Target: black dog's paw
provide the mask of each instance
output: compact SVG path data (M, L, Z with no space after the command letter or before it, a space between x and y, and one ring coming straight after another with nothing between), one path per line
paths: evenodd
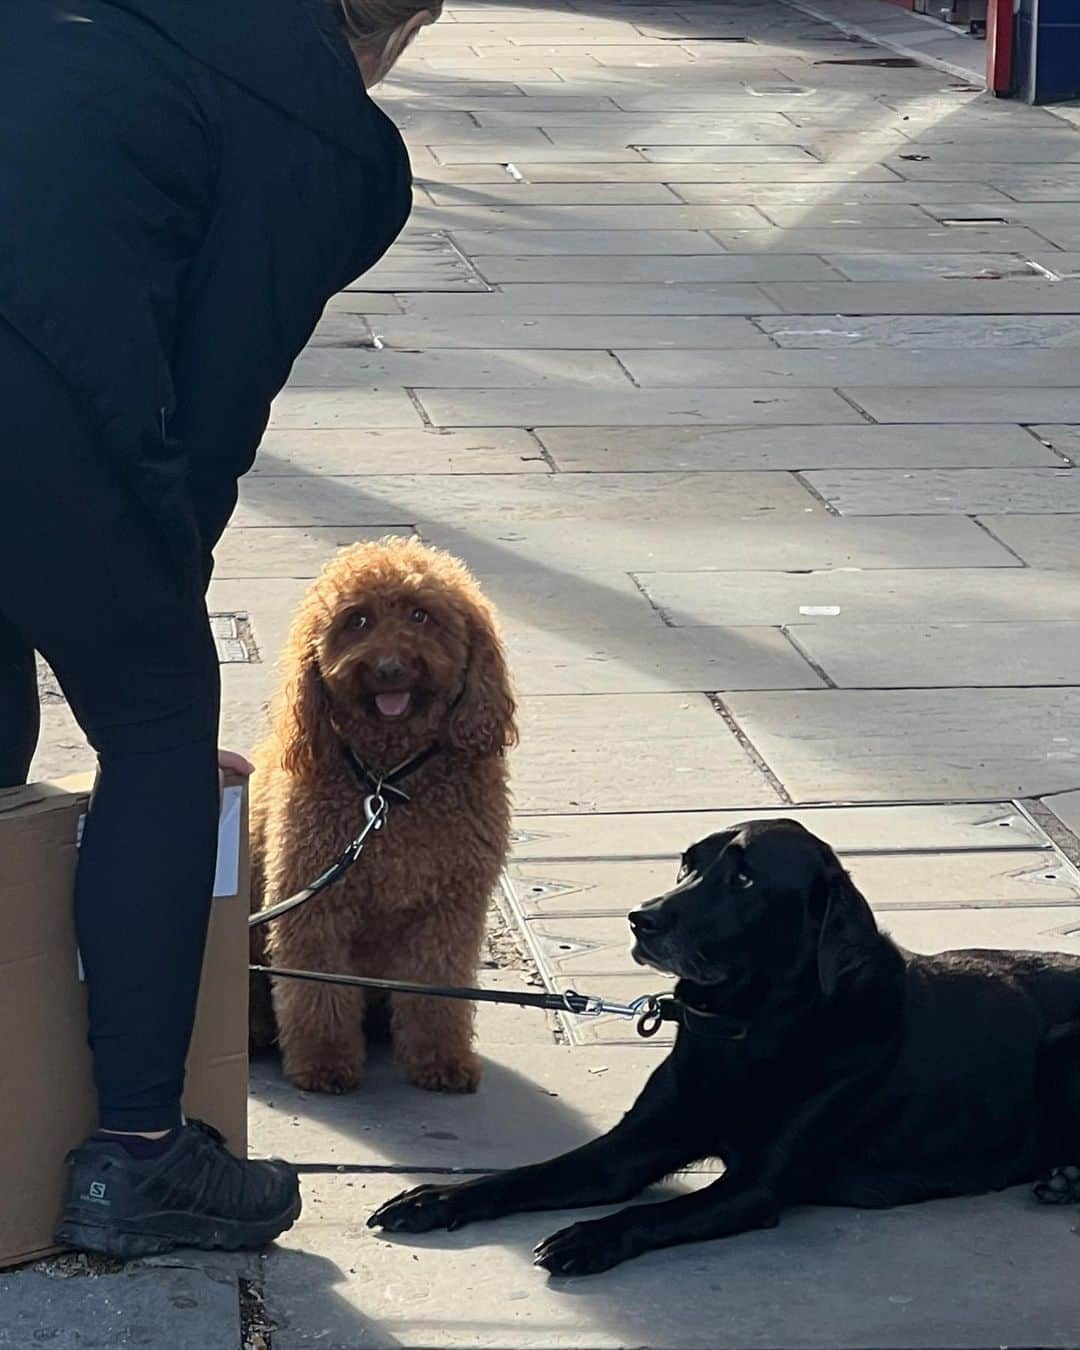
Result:
M625 1228L618 1227L605 1219L575 1224L551 1236L537 1246L534 1255L534 1264L546 1270L553 1276L584 1276L609 1270L635 1254L630 1245Z
M1033 1188L1033 1195L1042 1204L1070 1204L1080 1202L1080 1166L1072 1165L1054 1169L1045 1177L1036 1182Z
M467 1190L465 1186L441 1186L427 1184L403 1193L382 1205L368 1220L368 1228L379 1228L387 1232L419 1234L441 1229L452 1231L465 1225L473 1216L467 1212L464 1197Z

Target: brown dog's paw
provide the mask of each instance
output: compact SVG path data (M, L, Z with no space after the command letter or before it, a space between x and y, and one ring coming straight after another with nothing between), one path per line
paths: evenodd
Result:
M285 1066L286 1077L302 1091L335 1094L343 1094L354 1090L360 1086L363 1080L363 1069L354 1064L330 1061L323 1063L316 1063L299 1067Z
M432 1060L419 1063L406 1063L404 1067L409 1081L415 1085L426 1090L458 1094L468 1094L476 1091L482 1078L482 1063L477 1055L470 1053L460 1059L450 1060Z

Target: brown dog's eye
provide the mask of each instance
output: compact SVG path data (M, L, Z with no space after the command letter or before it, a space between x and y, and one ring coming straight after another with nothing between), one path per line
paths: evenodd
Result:
M427 611L422 608L417 607L411 611L410 618L414 623L421 624L427 623L430 617Z
M359 631L368 628L368 618L363 612L355 611L347 617L345 624L346 629L353 631Z

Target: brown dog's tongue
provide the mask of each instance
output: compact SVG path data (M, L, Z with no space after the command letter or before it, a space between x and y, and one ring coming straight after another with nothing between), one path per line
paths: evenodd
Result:
M411 702L411 694L409 690L378 693L375 698L376 707L380 715L389 718L395 718L403 716L408 710Z

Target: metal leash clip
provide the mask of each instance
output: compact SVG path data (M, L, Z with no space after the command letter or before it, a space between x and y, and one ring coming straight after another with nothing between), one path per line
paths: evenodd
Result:
M658 1032L663 1020L660 998L654 994L641 996L626 1004L596 996L581 995L569 990L563 997L566 1011L577 1017L595 1017L603 1015L611 1015L635 1020L637 1033L644 1038L650 1038Z
M380 830L384 825L388 811L387 801L380 792L375 792L365 798L363 805L366 822L365 827L352 842L348 850L352 862L356 862L362 853L368 837L372 832Z

